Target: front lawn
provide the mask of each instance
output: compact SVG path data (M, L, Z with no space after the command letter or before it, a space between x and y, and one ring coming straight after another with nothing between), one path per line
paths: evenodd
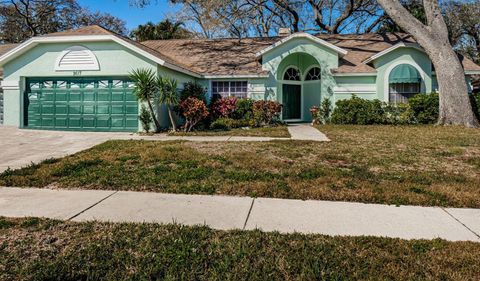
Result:
M216 231L203 227L188 227L173 225L139 224L77 223L38 219L12 219L0 218L0 280L8 281L19 280L322 280L477 280L480 275L480 243L464 242L453 243L441 240L427 241L422 240L410 241L395 239L364 237L332 237L316 235L265 233L258 231Z
M15 171L8 171L0 175L0 186L20 186L150 191L159 192L198 194L220 194L248 196L346 201L377 203L480 208L480 130L451 127L413 126L330 126L319 127L332 141L327 143L294 141L254 142L243 143L217 142L178 142L110 141L78 154L60 159L46 161L41 164Z
M275 127L267 127L243 129L241 128L232 129L228 131L195 131L186 133L182 132L169 133L170 136L231 136L254 137L261 137L284 138L289 138L291 137L288 131L287 126L277 126Z

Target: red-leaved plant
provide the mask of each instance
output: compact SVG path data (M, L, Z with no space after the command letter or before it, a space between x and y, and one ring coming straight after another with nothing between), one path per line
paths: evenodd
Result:
M212 114L215 119L220 118L229 118L235 111L237 107L236 105L237 103L237 98L233 97L229 97L227 98L221 98L213 102L211 106L211 110Z
M253 112L256 126L260 126L271 125L279 118L282 111L282 104L275 101L263 100L258 100L253 103Z
M201 121L206 118L209 114L208 109L204 102L198 99L193 97L189 97L181 102L179 105L183 116L185 119L185 132L189 132Z

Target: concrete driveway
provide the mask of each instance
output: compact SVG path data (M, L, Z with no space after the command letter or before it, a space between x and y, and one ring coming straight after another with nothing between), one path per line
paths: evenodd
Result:
M8 168L14 169L23 167L33 163L38 163L45 159L63 157L87 149L111 139L129 139L132 135L128 133L106 133L84 132L69 132L53 131L31 130L26 130L5 126L0 126L0 172L4 171Z

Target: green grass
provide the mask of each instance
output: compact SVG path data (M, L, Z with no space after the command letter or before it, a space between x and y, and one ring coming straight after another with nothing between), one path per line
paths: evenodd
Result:
M333 140L327 143L292 141L234 143L226 142L178 142L110 141L78 154L60 159L49 160L37 165L14 171L8 171L0 175L0 186L21 186L145 191L192 194L213 194L304 199L313 199L377 203L480 208L480 130L455 127L409 126L332 126L319 128Z
M0 219L0 281L23 280L238 280L477 280L480 275L480 243L414 240L410 241L395 239L364 237L332 237L316 235L265 233L258 231L216 231L203 227L187 227L175 225L137 224L77 223L30 218L26 219Z
M256 137L265 137L286 138L290 138L290 134L289 134L287 126L277 126L275 127L254 128L244 129L240 128L234 129L227 131L195 131L186 133L182 132L169 133L170 136L233 136Z

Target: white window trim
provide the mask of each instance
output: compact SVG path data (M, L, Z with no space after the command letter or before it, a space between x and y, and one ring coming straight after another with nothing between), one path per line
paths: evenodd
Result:
M421 92L425 92L426 90L425 80L426 74L424 70L414 61L408 60L400 60L391 64L386 70L383 78L384 82L384 100L385 102L389 102L389 88L390 90L389 83L389 78L391 73L395 67L399 65L406 64L413 66L419 73L422 80L421 82L420 89Z
M246 97L244 98L250 98L250 92L249 90L250 84L248 80L211 80L210 83L210 98L214 98L213 97L215 93L213 91L213 83L222 82L228 82L228 97L233 97L231 90L231 83L234 82L246 82L247 86L246 91Z
M309 82L317 82L322 80L322 78L321 67L318 65L313 65L311 66L310 66L304 74L302 82L303 81L308 83ZM316 80L307 80L309 81L306 80L308 73L309 75L310 70L314 69L315 68L319 68L320 70L320 79Z
M284 70L279 81L284 84L292 84L301 83L303 82L302 78L303 76L302 72L299 67L298 67L294 65L288 65ZM291 68L296 69L299 73L300 81L292 80L284 80L284 79L286 72Z

